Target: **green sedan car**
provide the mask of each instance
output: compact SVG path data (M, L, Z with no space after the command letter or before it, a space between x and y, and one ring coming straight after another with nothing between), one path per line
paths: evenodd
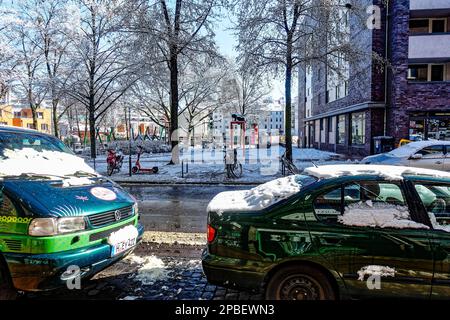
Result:
M277 300L327 300L357 298L391 297L437 299L450 297L450 173L426 169L393 166L371 165L334 165L308 168L302 174L278 179L249 190L219 193L208 205L208 244L203 254L203 269L209 282L220 286L265 292L266 299Z

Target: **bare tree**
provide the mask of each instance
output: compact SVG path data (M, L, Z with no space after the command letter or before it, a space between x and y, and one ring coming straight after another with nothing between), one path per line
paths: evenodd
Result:
M87 109L88 113L91 157L96 157L96 123L126 92L137 79L136 73L132 71L133 66L127 61L126 39L120 38L118 32L122 23L122 13L124 6L124 2L120 1L94 0L77 0L76 3L79 7L79 13L80 19L76 34L70 39L75 49L72 57L74 72L73 81L66 92Z
M180 113L186 123L187 141L191 141L191 136L197 126L201 125L204 120L210 117L211 114L225 103L224 97L221 91L221 83L227 74L226 70L212 67L213 63L204 63L185 72L181 80L182 85L181 90Z
M173 115L179 114L179 73L180 57L187 58L204 54L216 55L216 50L214 43L214 33L212 29L212 23L215 9L221 6L221 0L177 0L173 1L161 0L149 3L143 0L134 0L136 20L128 29L143 36L150 36L158 50L157 54L163 58L170 76L170 133L172 149L172 157L171 164L180 162L177 150L178 140L177 131L178 127L178 117Z
M286 157L292 161L292 136L291 131L292 85L294 68L306 62L319 61L330 64L329 56L342 52L348 57L352 55L352 49L346 40L347 32L341 25L351 7L341 0L249 0L247 1L234 1L233 6L238 22L236 27L239 39L238 49L241 59L253 64L257 68L261 68L269 72L279 75L284 70L285 94L285 115Z
M245 117L249 116L253 116L259 113L259 108L261 105L261 99L265 96L269 94L269 87L268 78L263 69L254 68L251 64L247 64L245 60L240 66L235 66L233 71L228 75L224 82L227 87L227 90L223 90L224 99L231 110Z
M38 35L38 45L43 55L47 77L46 82L48 93L52 106L52 113L53 133L57 138L59 135L58 123L62 116L67 110L67 105L62 112L59 112L59 104L67 82L71 76L71 70L66 66L66 62L67 51L70 43L67 34L66 26L64 22L67 15L65 8L65 1L57 0L50 0L43 2L39 0L28 1L24 9L28 15L36 20L35 25L36 31Z

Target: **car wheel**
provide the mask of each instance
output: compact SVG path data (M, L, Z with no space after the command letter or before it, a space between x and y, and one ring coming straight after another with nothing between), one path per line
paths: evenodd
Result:
M1 256L0 259L0 300L15 300L17 297L17 292L13 287L8 268L2 260Z
M292 265L281 269L274 274L269 281L266 290L266 300L336 300L336 295L332 286L326 276L320 271L312 267L303 265Z

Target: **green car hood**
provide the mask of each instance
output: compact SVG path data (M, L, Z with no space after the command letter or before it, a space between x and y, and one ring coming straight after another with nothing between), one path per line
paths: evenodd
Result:
M130 206L134 204L134 199L125 191L119 186L108 181L94 178L96 183L90 185L86 185L73 187L63 187L61 181L22 180L14 179L3 181L3 191L10 197L34 215L32 216L46 217L81 216L118 209L126 206ZM92 189L98 187L107 189L115 194L115 200L103 200L93 195Z

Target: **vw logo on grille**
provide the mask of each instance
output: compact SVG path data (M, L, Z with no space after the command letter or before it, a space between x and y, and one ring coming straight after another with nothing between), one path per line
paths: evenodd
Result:
M117 209L114 213L115 219L117 221L119 221L121 218L121 212L118 210Z

